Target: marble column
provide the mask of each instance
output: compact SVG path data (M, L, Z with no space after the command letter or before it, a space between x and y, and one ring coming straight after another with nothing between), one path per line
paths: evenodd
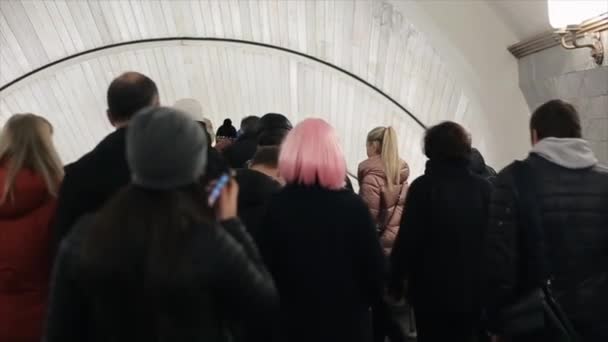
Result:
M589 49L565 50L560 45L525 57L519 60L519 70L520 86L526 98L531 112L540 105L548 100L558 98L572 103L578 110L581 116L584 138L589 140L596 155L604 164L608 164L608 31L603 31L602 38L606 51L606 56L602 66L597 66L591 58Z

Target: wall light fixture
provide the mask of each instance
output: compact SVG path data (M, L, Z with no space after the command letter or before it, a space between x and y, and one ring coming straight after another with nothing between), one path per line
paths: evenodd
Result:
M605 52L599 31L600 27L595 28L594 23L598 22L602 23L602 18L608 16L608 0L548 0L548 12L550 24L556 29L556 33L560 36L560 42L563 47L567 49L590 48L592 57L597 65L602 65L604 58Z

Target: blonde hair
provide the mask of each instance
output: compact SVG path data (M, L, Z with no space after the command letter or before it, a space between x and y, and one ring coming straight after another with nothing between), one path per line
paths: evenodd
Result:
M375 128L368 133L367 139L367 143L370 144L377 142L380 148L380 154L383 164L386 177L387 185L390 189L394 185L400 184L400 171L401 163L398 148L397 135L394 129L390 126L387 127L379 127Z
M3 128L0 138L0 162L6 163L7 171L7 176L0 193L0 204L4 203L9 198L13 200L16 177L21 169L26 168L41 176L45 183L49 194L56 197L58 193L60 183L64 175L63 166L52 142L52 125L43 117L29 113L12 115Z

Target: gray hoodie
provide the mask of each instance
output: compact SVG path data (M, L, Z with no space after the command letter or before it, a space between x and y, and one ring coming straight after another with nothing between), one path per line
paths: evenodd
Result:
M540 156L553 163L569 169L586 169L598 165L598 161L586 140L577 138L555 138L552 137L543 139L534 146L531 152Z

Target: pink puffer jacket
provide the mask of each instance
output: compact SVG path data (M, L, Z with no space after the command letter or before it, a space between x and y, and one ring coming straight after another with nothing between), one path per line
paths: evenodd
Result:
M379 227L386 227L380 238L384 252L388 255L392 249L400 224L408 186L407 180L409 176L409 168L406 162L401 159L400 176L400 184L389 190L387 186L386 178L382 161L380 156L374 156L360 163L358 170L358 176L360 188L360 195L369 207L373 218ZM384 222L379 222L382 215L385 219ZM385 214L381 215L383 209Z

